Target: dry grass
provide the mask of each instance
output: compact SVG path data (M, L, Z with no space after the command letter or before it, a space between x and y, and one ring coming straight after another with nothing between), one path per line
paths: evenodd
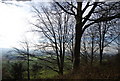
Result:
M57 78L62 79L120 79L120 68L113 67L109 66L101 66L97 67L99 66L95 67L86 66L82 67L78 70L79 71L72 73L74 72L72 72L68 74L66 74L62 76L57 77Z

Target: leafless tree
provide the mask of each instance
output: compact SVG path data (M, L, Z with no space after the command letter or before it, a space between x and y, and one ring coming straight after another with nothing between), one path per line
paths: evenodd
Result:
M30 56L32 56L31 52L30 54L30 49L31 47L29 41L25 40L25 41L20 42L20 44L22 48L13 47L13 51L19 55L16 57L22 59L27 60L27 69L28 75L27 73L28 79L29 81L30 79Z
M86 58L85 60L86 60L86 62L88 62L88 60L92 66L94 58L97 51L98 51L98 46L97 43L99 42L97 40L98 40L98 31L97 31L97 28L93 26L93 27L88 28L84 33L82 38L82 44L81 43L82 47L81 47L81 52L83 53L81 55L85 56ZM87 63L86 64L87 64Z
M115 49L117 49L118 50L118 54L120 54L120 20L118 19L117 21L115 21L115 24L117 24L113 26L114 27L114 30L113 30L115 34L118 35L118 38L116 38L116 40L114 40L113 44L114 43L113 46L115 46ZM114 48L114 47L113 48Z
M120 22L119 19L115 19L110 21L105 21L97 23L96 26L97 28L98 26L98 31L97 29L98 33L98 35L99 41L98 39L99 43L98 41L100 56L100 64L102 64L103 54L104 48L108 46L110 45L108 44L111 44L117 37L118 39L119 34L115 34L114 29L116 29L115 25L116 27L116 23L114 22ZM110 10L105 10L107 11L97 13L99 17L101 15L104 17L108 17L109 15L110 14L111 14Z
M111 44L119 37L119 33L117 33L118 29L116 26L117 23L116 22L120 23L119 22L119 18L118 20L108 21L107 22L103 22L96 24L89 28L87 30L84 34L83 37L84 40L83 41L83 47L81 48L82 51L87 51L86 53L88 54L90 51L91 49L91 65L94 57L94 53L99 51L100 57L100 64L102 64L103 54L103 53L105 50L105 48L108 49L107 47L109 47L111 50L112 48ZM83 50L82 49L84 47L85 50Z
M40 44L35 46L40 49L41 49L42 53L47 54L45 59L40 58L38 59L43 60L53 64L57 64L57 68L56 68L52 66L47 66L46 64L46 66L54 71L58 72L58 74L62 75L64 70L64 64L65 56L71 55L67 53L72 53L74 38L74 20L71 15L62 11L56 4L52 3L51 4L48 9L48 7L41 6L41 7L40 11L38 8L34 7L33 7L35 11L35 13L37 16L37 22L38 22L37 24L33 24L35 27L34 32L38 32L41 36L43 33L43 35L42 39L46 39L44 41L42 40Z
M57 5L65 12L69 14L74 16L76 22L75 29L75 41L74 56L74 60L73 69L75 70L79 68L80 64L80 55L81 39L83 34L86 29L92 25L96 23L102 22L105 21L111 21L111 20L116 18L120 18L120 12L119 14L120 6L119 8L120 2L86 2L82 1L84 2L71 1L67 2L67 1L65 2L56 2ZM93 13L103 12L107 10L112 11L112 13L110 13L107 17L103 16L101 16L98 18L96 18L92 17ZM88 10L89 8L89 12Z

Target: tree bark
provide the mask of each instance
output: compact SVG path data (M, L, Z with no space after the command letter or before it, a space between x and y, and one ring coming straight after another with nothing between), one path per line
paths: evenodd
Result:
M29 49L27 45L27 55L28 59L27 57L28 63L28 69L27 67L28 75L28 80L30 80L30 75L29 64Z
M82 2L77 2L78 7L77 5L78 9L77 7L78 10L77 11L77 15L75 16L76 22L75 33L76 31L75 38L75 44L74 53L74 57L73 70L75 70L79 69L80 65L80 49L81 45L80 42L81 44L82 30Z
M93 63L93 59L94 51L94 38L92 36L92 44L91 55L91 67Z
M103 55L103 50L100 49L100 65L102 65Z

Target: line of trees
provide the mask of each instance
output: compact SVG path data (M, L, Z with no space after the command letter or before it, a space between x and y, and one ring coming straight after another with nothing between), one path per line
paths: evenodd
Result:
M38 24L33 24L36 28L36 29L32 31L37 32L44 35L44 38L47 40L40 42L40 44L36 46L43 51L41 52L45 52L43 53L50 55L50 57L52 60L56 60L57 64L58 70L55 69L51 67L50 68L62 75L63 75L64 65L64 61L66 53L72 53L74 38L74 23L75 25L73 17L69 15L69 14L62 11L57 5L53 3L50 8L44 7L42 6L40 10L43 12L41 13L37 8L33 7L38 18L38 20L37 18ZM52 63L51 60L50 63ZM73 59L72 57L71 59ZM72 56L73 58L73 55Z
M40 61L44 61L49 63L52 64L56 64L53 66L42 64L61 75L63 75L64 71L66 68L65 62L66 58L67 60L69 59L73 65L74 66L72 66L74 74L80 67L81 59L79 59L83 56L84 57L86 61L87 64L90 58L90 64L93 65L94 58L97 53L99 54L99 61L101 65L103 60L103 55L105 51L105 48L110 46L110 44L115 43L115 40L119 37L120 33L117 28L118 28L120 22L119 17L120 19L120 2L84 2L86 1L80 2L74 1L58 2L54 0L55 1L48 6L43 6L39 7L33 6L32 7L34 10L35 15L36 19L36 22L31 24L35 27L32 32L36 32L41 36L42 34L42 38L39 40L39 44L35 44L36 50L40 50L42 52L38 52L43 54L47 57L46 58L42 58L31 54L29 52L29 46L27 42L24 42L25 46L26 44L25 51L19 50L21 49L13 48L19 53L25 55L27 55L28 67L28 79L30 79L29 64L30 57L34 57L40 60Z
M86 4L84 8L83 5L84 2L76 2L77 6L76 7L75 3L71 2L66 2L66 4L66 5L65 5L62 4L58 2L55 3L65 12L69 14L74 16L76 22L75 27L75 43L74 56L74 60L73 69L76 70L79 68L80 64L80 54L81 42L82 36L86 29L90 27L92 25L97 24L95 23L100 23L105 21L107 21L105 22L110 21L116 18L120 18L119 7L118 7L120 4L120 2L112 2L114 3L106 2L92 2L94 3L90 2L86 2ZM94 13L101 13L103 14L98 17L92 17ZM101 54L100 55L100 63L103 61L101 61L102 59L102 50L104 49L100 49ZM84 12L86 12L89 7L89 9L90 11L86 13ZM66 6L67 5L68 6L66 9ZM101 48L101 45L100 46Z

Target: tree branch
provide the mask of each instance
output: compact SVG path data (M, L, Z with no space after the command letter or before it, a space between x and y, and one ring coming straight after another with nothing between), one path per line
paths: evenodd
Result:
M99 3L95 2L92 8L88 14L88 15L85 16L86 19L83 21L83 27L84 25L90 17L94 11L97 6L97 4Z
M73 13L69 12L62 6L57 2L55 2L62 10L71 15L76 15Z
M113 16L107 17L101 17L92 21L95 21L89 24L85 25L82 32L86 31L84 30L86 29L90 26L96 23L107 21L111 21L111 20L116 18L120 18L120 13L118 13L118 14Z

